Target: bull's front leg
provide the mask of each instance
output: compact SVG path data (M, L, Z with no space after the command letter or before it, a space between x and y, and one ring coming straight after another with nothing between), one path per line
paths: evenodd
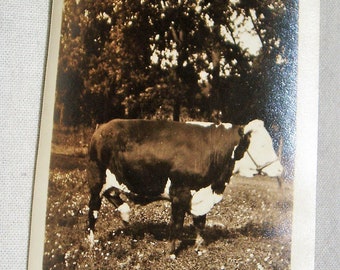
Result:
M182 240L183 226L185 214L189 208L191 196L189 188L183 187L171 187L170 193L172 204L171 226L170 227L170 258L176 258L176 253L179 246L176 244Z
M196 251L198 255L201 255L205 250L201 248L204 247L205 243L203 236L202 237L205 228L206 220L206 215L201 215L203 216L195 216L193 217L193 221L195 229L196 234L195 245L195 251Z
M183 223L184 223L185 210L177 204L172 204L172 216L170 230L170 257L175 259L176 255L176 251L178 247L179 246L177 242L179 242L182 238Z

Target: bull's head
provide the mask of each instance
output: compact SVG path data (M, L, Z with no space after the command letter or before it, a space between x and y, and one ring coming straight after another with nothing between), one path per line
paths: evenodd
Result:
M233 159L235 160L239 160L243 158L245 153L247 150L249 146L250 142L251 133L249 130L246 134L244 131L244 127L243 126L239 128L238 132L241 138L239 143L234 151L233 155Z
M256 174L262 174L267 175L271 177L280 177L283 171L283 167L273 148L272 140L267 130L265 129L263 121L259 120L253 120L244 127L244 134L250 134L250 142L247 150L244 155L242 159L238 160L235 164L234 173L239 172L239 174L244 176L251 177Z

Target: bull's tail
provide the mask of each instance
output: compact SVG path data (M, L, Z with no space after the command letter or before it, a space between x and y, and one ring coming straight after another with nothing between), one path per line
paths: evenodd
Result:
M129 200L133 202L134 204L145 205L156 201L163 200L170 201L170 198L166 196L159 195L157 196L153 196L141 195L131 192L128 193L124 192L123 192Z

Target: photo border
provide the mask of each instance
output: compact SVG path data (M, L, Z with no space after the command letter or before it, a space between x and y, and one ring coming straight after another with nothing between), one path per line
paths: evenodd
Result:
M295 169L294 192L293 220L292 237L291 264L291 269L314 269L315 239L316 193L317 165L317 145L318 123L318 106L319 84L319 35L320 9L318 0L306 1L301 0L299 4L299 34L298 57L298 78L297 101L297 113L296 120L297 124L296 141L296 156Z
M29 242L28 261L28 269L41 269L43 264L44 245L47 202L47 197L51 148L53 125L53 118L55 98L55 92L57 73L60 42L60 38L63 4L63 0L54 0L51 6L50 34L48 44L48 51L46 65L46 71L44 85L39 136L33 190L31 218Z

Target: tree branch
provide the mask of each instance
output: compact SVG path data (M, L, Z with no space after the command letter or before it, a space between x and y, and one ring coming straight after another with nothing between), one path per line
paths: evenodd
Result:
M251 20L255 30L259 38L263 48L265 46L264 41L261 35L260 30L257 26L257 22L255 22L255 20L252 15L249 9L247 12L247 13Z

